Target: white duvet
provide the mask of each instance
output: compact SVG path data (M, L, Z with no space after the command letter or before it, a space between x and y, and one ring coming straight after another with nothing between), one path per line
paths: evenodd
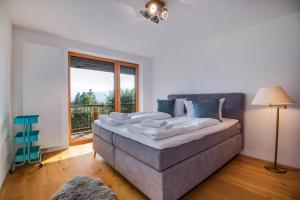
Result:
M195 131L203 128L212 126L217 124L220 123L219 120L214 119L210 118L195 118L181 117L179 118L174 118L166 120L157 120L158 122L160 121L165 122L165 125L160 127L145 127L142 123L134 124L129 124L127 127L129 131L138 134L142 134L147 136L152 139L157 140L163 139L176 136L177 135L183 134Z

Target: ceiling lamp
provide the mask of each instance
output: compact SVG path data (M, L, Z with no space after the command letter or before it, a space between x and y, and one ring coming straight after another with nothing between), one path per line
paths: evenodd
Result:
M146 18L151 20L153 22L158 24L161 21L163 21L167 19L168 15L168 11L165 7L165 2L162 0L149 0L145 5L145 9L140 11L140 14Z

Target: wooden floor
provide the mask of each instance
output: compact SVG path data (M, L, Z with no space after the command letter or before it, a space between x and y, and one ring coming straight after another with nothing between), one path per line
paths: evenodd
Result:
M86 145L72 146L69 150L55 153L51 153L44 156L44 166L40 170L36 167L28 167L18 168L14 174L7 176L0 194L0 200L6 200L15 199L46 200L68 180L77 175L83 175L100 178L117 194L120 200L134 200L147 199L146 197L108 165L99 157L94 160L91 144L84 144ZM264 169L264 161L254 159L242 156L238 156L231 161L224 167L195 188L183 197L184 200L206 200L210 199L214 200L235 199L241 200L246 199L300 199L300 171L291 169L285 174L278 174L270 172Z

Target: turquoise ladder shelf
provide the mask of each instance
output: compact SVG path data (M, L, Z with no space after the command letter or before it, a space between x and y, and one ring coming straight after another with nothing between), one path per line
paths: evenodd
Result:
M11 173L15 172L15 167L19 166L25 165L27 161L30 164L39 164L39 168L43 166L41 160L42 154L40 148L40 146L33 146L33 142L37 142L39 137L39 131L37 130L32 130L32 125L38 123L38 119L39 115L27 115L25 116L16 116L14 119L14 125L20 125L22 126L22 130L16 134L14 138L14 142L15 144L19 144L21 147L17 149L13 162L11 167L10 172Z

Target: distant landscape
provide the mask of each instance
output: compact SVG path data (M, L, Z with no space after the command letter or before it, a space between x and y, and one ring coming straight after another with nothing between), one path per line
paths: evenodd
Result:
M72 97L71 104L74 105L84 105L82 106L89 105L100 105L98 104L106 105L105 109L101 108L104 113L109 113L113 111L114 109L115 99L115 95L113 91L113 90L104 91L100 92L93 92L92 89L87 90L89 91L83 92L77 92L75 96L76 97ZM135 110L135 90L133 89L121 89L120 93L121 111L122 112L128 113L136 111ZM74 111L73 113L77 112L78 111ZM82 114L82 111L79 112Z
M81 92L77 92L75 96L72 96L71 101L72 105L83 105L102 104L114 104L115 99L113 90L101 91L95 92L91 89L87 90L89 91ZM120 100L122 104L133 104L135 101L135 90L133 89L121 89L120 94Z
M104 91L94 92L95 96L97 101L100 102L104 103L106 99L106 96L108 96L110 91L108 90L109 91Z
M102 91L94 92L96 100L97 100L97 102L101 103L105 103L106 97L107 96L109 95L110 90L106 90L108 91ZM76 94L73 94L71 98L72 103L75 99Z

